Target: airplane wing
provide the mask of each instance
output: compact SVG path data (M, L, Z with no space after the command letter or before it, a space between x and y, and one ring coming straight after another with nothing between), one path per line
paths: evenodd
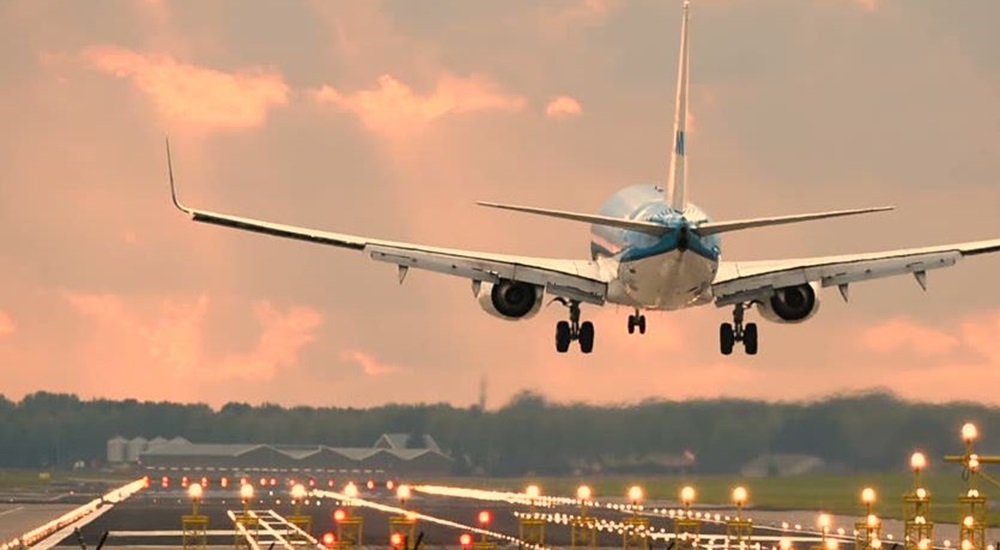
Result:
M534 284L545 288L548 294L602 306L606 296L608 278L604 277L600 265L595 261L523 257L425 246L292 226L187 207L180 202L177 196L168 143L167 148L169 174L173 204L196 221L270 235L360 251L375 260L395 264L399 269L399 280L401 284L409 268L415 268L467 278L473 281L495 283L503 279Z
M964 257L982 254L1000 252L1000 239L912 249L904 249L875 253L772 261L722 262L712 288L716 305L721 307L738 303L769 299L777 289L809 283L819 283L824 287L837 286L846 302L848 298L848 288L851 283L899 275L912 274L920 286L926 290L926 274L928 270L953 266Z

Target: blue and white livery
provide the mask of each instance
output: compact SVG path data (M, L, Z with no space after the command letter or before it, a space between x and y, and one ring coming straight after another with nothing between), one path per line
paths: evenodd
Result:
M846 301L850 283L910 273L925 290L927 270L951 266L966 256L1000 251L1000 239L876 253L772 261L728 262L721 260L721 234L726 232L882 211L892 207L870 208L740 220L714 221L687 200L686 169L686 129L689 71L688 4L684 3L671 160L665 185L633 185L610 197L597 214L591 214L482 202L483 206L590 223L593 235L590 259L555 259L512 256L396 242L285 225L185 207L177 198L168 143L167 152L172 199L176 206L197 221L361 251L373 259L398 265L400 284L411 267L470 279L474 295L485 311L506 320L528 319L538 314L547 294L568 308L570 318L557 324L555 338L556 351L566 352L575 340L584 354L593 351L594 325L581 319L581 304L627 306L631 311L627 325L629 333L646 333L645 310L675 310L710 304L733 308L733 321L720 326L720 351L728 356L739 341L749 355L758 353L758 325L743 322L746 309L755 306L764 319L793 324L810 318L819 310L819 288L836 286Z

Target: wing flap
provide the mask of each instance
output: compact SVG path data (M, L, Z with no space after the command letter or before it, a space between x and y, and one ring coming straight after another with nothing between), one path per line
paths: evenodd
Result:
M915 274L922 280L922 274L931 270L954 266L965 256L1000 252L1000 239L914 249L904 249L877 253L772 261L744 262L722 262L713 289L716 305L721 306L768 298L779 288L817 282L824 287L848 285L852 283L907 274Z
M467 278L476 281L497 283L501 278L538 285L546 288L550 294L600 305L604 303L606 292L606 284L600 280L599 266L592 262L565 260L552 260L511 257L505 261L456 253L446 253L381 245L373 245L366 248L373 260Z

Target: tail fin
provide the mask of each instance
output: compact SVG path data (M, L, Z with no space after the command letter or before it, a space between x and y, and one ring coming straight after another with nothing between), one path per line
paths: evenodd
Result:
M680 50L678 66L678 75L674 124L674 143L668 175L666 200L672 209L683 212L687 206L686 187L686 153L685 149L688 102L689 58L688 24L689 14L689 0L684 0Z

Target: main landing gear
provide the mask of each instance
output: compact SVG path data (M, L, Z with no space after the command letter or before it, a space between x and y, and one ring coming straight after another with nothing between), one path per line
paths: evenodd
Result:
M564 353L568 351L571 342L575 340L579 341L581 353L588 354L592 352L594 340L594 325L588 321L580 323L580 301L572 300L568 301L562 298L555 299L570 309L570 321L561 321L556 324L556 348L559 353Z
M724 323L720 326L720 350L723 355L731 355L736 342L742 342L747 355L756 355L758 351L758 332L756 323L749 323L744 326L744 313L749 304L737 304L734 309L733 316L734 324Z
M646 320L644 315L640 313L637 308L634 313L629 315L628 322L628 334L634 334L635 330L638 328L640 334L645 334L646 328Z

